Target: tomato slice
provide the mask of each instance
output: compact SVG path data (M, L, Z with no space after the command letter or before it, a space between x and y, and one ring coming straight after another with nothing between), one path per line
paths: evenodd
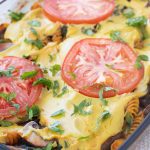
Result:
M10 117L15 113L19 114L25 111L27 106L32 106L35 101L37 101L42 89L42 85L32 86L32 83L38 79L39 78L43 77L43 75L41 69L30 61L23 58L13 57L5 57L1 59L0 60L0 71L5 71L9 69L11 67L13 67L13 72L12 70L11 76L1 76L0 79L0 93L10 94L11 93L15 93L16 97L9 102L5 99L1 97L0 98L0 117L1 119L5 118ZM31 71L37 71L38 73L34 77L26 79L27 80L23 80L19 77L25 72L29 72ZM15 106L14 108L14 104L19 106L19 107L18 111Z
M61 23L79 24L85 23L92 24L100 22L100 21L105 19L110 16L113 12L115 6L114 1L115 0L44 0L44 8L46 16L51 20L55 22L58 21L63 22Z
M135 64L137 57L133 50L125 43L118 42L114 42L109 39L84 39L74 44L73 46L67 55L63 63L62 70L62 77L65 82L76 90L83 94L87 96L94 97L98 97L98 93L102 86L114 88L115 92L112 90L104 92L104 97L109 97L113 96L117 94L121 94L130 92L135 89L137 85L143 77L144 71L144 66L140 69L136 69Z

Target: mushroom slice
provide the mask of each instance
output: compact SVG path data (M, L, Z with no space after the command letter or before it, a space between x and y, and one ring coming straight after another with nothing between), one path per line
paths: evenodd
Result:
M43 138L38 135L33 131L29 134L27 134L29 135L24 137L23 135L31 131L32 127L33 128L39 129L39 126L36 122L32 121L28 123L27 123L21 131L20 133L23 138L28 142L35 146L40 147L45 147L49 142L44 140Z

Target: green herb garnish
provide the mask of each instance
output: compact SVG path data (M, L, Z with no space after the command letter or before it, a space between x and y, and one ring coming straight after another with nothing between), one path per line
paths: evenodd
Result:
M48 145L42 150L52 150L53 148L53 144L52 143L48 143Z
M50 71L52 72L52 76L54 76L61 70L61 66L58 64L54 64L56 65L51 66Z
M87 35L91 35L95 34L95 31L94 33L92 28L84 28L84 27L81 29L82 33L83 33Z
M116 5L114 10L113 15L118 16L120 15L120 5Z
M9 77L13 76L12 75L12 71L13 72L15 68L13 66L9 66L11 67L8 67L8 69L4 71L2 70L0 70L0 77L4 76Z
M73 72L71 72L69 73L72 79L75 80L77 77L75 73Z
M139 55L136 60L135 65L135 66L137 69L141 69L143 65L142 65L141 61L149 61L149 59L147 55Z
M38 35L37 31L33 28L30 28L31 32L36 36L38 36Z
M24 42L28 44L30 44L37 47L39 49L43 48L44 46L43 42L40 40L39 39L33 40L25 38Z
M68 92L68 90L67 86L65 86L62 88L62 92L61 93L57 95L57 97L61 97L62 96Z
M12 101L15 97L16 99L16 94L14 93L7 93L9 94L5 93L0 93L0 97L4 99L8 102Z
M109 111L106 110L101 114L100 119L103 121L109 118L111 115Z
M51 117L56 117L63 116L65 114L65 110L63 109L61 109L57 111L52 114L51 113Z
M130 17L127 21L127 24L130 26L137 27L146 26L147 24L147 18L143 16L139 16L141 17L131 18Z
M38 106L34 105L30 108L27 107L28 119L31 120L32 120L33 117L38 117L40 113L40 110Z
M28 55L23 54L22 57L26 59L28 59L32 56Z
M119 41L124 42L124 41L121 36L121 32L119 31L112 31L110 34L110 38L114 41Z
M40 22L36 20L31 20L33 21L29 21L28 24L34 27L40 27L41 25L41 23Z
M48 73L48 69L47 68L43 68L42 71L45 75L46 74Z
M91 102L86 100L86 99L82 101L79 105L75 105L74 103L73 107L74 105L74 111L71 115L79 114L80 115L87 116L85 115L89 115L93 112L91 111L84 110L87 109L90 105L91 107Z
M58 94L60 87L59 83L56 79L53 83L53 95L55 98Z
M96 25L93 26L95 27L89 28L82 27L81 30L82 33L90 36L93 35L98 32L99 29L100 31L101 25L100 24L96 24Z
M106 88L102 87L99 92L99 98L102 103L102 105L106 106L108 103L108 102L103 96L103 94L105 89Z
M0 120L0 126L4 127L8 127L13 125L13 123L9 121L5 120Z
M90 136L81 136L83 137L79 137L78 140L88 140Z
M133 123L133 117L132 116L128 111L125 116L125 120L128 126L131 127Z
M38 71L31 71L29 72L25 72L21 75L21 79L25 80L29 78L35 77L37 75Z
M50 62L54 61L56 58L56 54L50 55L52 54L49 54L49 58Z
M17 109L15 110L19 110L20 109L20 105L15 103L10 104Z
M49 129L54 132L61 134L65 133L64 132L64 130L63 130L61 125L59 121L57 121L55 122L49 126Z
M99 118L97 120L96 124L97 128L98 128L101 122L104 121L110 117L111 115L109 111L105 110L106 111L103 111Z
M141 32L142 38L141 36L142 40L144 40L149 37L148 33L147 32L145 26L146 28L147 22L147 18L145 16L142 16L134 18L129 18L127 22L128 25L130 26L137 27L137 29Z
M35 86L41 84L46 87L47 87L48 90L53 88L53 84L51 80L44 78L40 78L36 80L33 84L33 86Z
M112 91L110 90L117 91L113 88L109 87L102 87L99 92L99 98L103 105L105 106L109 103L108 102L103 96L104 91L108 92L106 91Z
M36 55L32 56L34 55L27 55L23 54L22 57L26 59L28 59L34 62L36 62L38 58L38 56Z
M131 8L127 8L123 10L123 14L126 18L130 18L134 16L135 14L133 9Z
M9 15L11 18L11 20L16 21L18 21L22 19L24 15L24 13L20 12L16 12L10 11Z

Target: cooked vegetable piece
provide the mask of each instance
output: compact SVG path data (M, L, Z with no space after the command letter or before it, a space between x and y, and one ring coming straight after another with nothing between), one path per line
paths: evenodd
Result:
M55 21L59 21L66 24L68 23L73 24L80 24L87 23L91 24L98 23L102 20L103 20L109 17L113 12L115 6L114 4L114 0L108 1L109 0L97 1L89 1L78 0L78 2L74 1L67 0L63 1L55 0L56 1L50 0L44 0L44 5L45 15L51 20L57 22ZM67 9L67 14L66 12Z
M80 93L87 96L92 97L99 98L99 94L103 93L103 97L106 98L114 96L117 94L121 94L130 92L134 90L143 77L144 71L143 66L140 70L134 67L137 57L135 53L127 44L123 42L113 41L109 39L88 38L79 41L75 43L69 51L64 60L61 70L61 74L64 81L70 86L76 90ZM104 91L100 91L102 87L110 87L115 90ZM118 31L114 38L115 40L119 38L120 40L120 35L118 38ZM75 74L75 78L72 77L71 74ZM102 101L105 103L107 102Z
M32 106L38 99L41 93L42 87L41 85L33 86L35 87L32 86L33 82L40 78L44 77L43 76L41 69L30 61L26 59L17 57L9 56L5 57L0 59L0 68L2 68L6 71L2 73L5 74L0 77L0 104L1 102L0 109L0 118L6 118L14 116L15 113L16 118L19 114L23 114L26 110L26 106ZM29 73L28 75L24 72L29 72L32 70L36 70L39 72L35 74L33 75ZM26 76L22 76L22 77L27 80L21 80L20 77L22 74ZM32 78L28 78L29 76L28 77L29 74L32 75ZM11 67L12 65L13 67L13 68ZM14 71L9 71L12 70Z

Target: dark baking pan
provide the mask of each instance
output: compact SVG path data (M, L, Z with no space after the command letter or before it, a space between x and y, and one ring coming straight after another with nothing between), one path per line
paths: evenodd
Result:
M120 150L127 150L137 139L143 132L150 124L150 113L148 113L143 121L136 130L125 142L119 149ZM25 147L26 143L22 143L23 145L22 144L21 149L20 149L16 149L19 150L23 149L24 150L33 150L33 148L29 146L30 147L26 146ZM15 149L8 148L6 145L2 144L0 144L0 150L15 150Z
M150 107L149 108L148 110L147 108L147 114L146 112L145 119L143 121L136 130L125 142L119 149L120 150L127 150L137 139L150 124ZM148 94L141 99L140 102L140 107L143 111L147 106L150 106L150 90L150 85L149 87ZM32 150L34 149L29 146L31 145L25 146L26 144L25 142L21 142L21 144L19 146L23 147L20 149L27 150ZM15 148L13 149L14 148L10 148L6 145L2 144L0 144L0 150L15 150ZM7 48L8 45L8 47L11 46L11 42L10 44L8 40L8 43L3 44L3 46L1 43L0 47L0 51L1 51ZM0 4L4 3L7 0L0 0ZM3 35L1 32L0 35Z
M127 150L136 140L143 132L150 124L150 112L145 118L143 122L141 124L136 130L125 142L119 149L120 150Z
M150 124L150 112L145 118L143 122L141 124L136 130L125 142L119 149L120 150L127 150L136 140L143 132ZM12 150L6 146L7 145L1 144L0 145L0 150ZM28 150L27 146L25 149L26 150Z

